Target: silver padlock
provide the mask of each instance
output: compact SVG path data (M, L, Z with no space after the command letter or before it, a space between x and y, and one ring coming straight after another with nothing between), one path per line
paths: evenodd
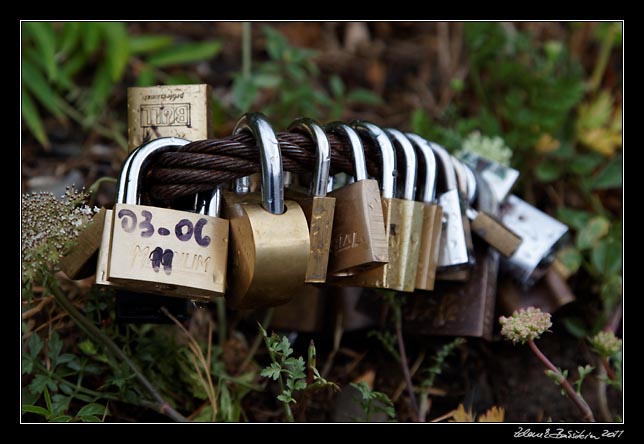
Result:
M510 191L519 177L519 171L469 151L462 151L459 155L461 161L484 179L496 195L496 199L500 203L504 202Z
M467 239L463 222L464 211L460 195L455 171L449 153L441 146L434 142L429 142L436 157L439 168L438 185L442 185L442 193L438 196L438 201L443 210L444 225L441 235L439 250L437 279L441 273L450 269L469 269L473 263L473 259L468 253Z
M525 286L531 286L542 277L548 267L554 260L556 251L563 242L568 230L567 226L514 195L510 195L502 206L501 217L501 222L522 238L522 243L511 257L502 261L502 269L511 273L518 282Z

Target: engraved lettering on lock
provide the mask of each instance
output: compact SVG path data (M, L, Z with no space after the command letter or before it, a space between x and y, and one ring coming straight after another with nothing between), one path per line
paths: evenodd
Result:
M183 99L184 95L184 91L180 93L174 93L164 94L166 93L158 94L149 94L144 96L143 99L146 100L152 100L173 101L179 99Z
M362 244L362 239L359 239L357 232L339 234L334 241L333 246L333 253L336 254L355 248Z
M190 103L176 103L172 104L164 103L162 104L144 104L140 105L140 124L142 128L150 127L191 126L191 107Z

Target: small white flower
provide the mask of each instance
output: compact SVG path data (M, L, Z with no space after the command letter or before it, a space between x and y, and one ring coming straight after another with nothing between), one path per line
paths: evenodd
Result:
M499 321L502 327L501 333L506 339L510 340L514 343L524 343L529 340L537 339L552 326L550 313L542 312L539 308L529 307L526 309L521 309L516 311L509 317L500 316Z

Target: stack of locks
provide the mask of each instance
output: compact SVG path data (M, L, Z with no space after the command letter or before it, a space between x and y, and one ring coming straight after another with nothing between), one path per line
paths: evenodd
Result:
M519 172L468 151L455 158L442 146L416 135L362 121L321 125L309 118L297 118L287 130L310 138L316 148L314 164L306 175L284 171L280 142L269 121L260 113L246 113L235 125L232 136L247 134L253 138L257 166L232 179L209 184L209 192L200 191L190 198L191 209L151 206L145 196L145 178L160 154L177 151L192 144L186 137L196 140L211 138L207 116L209 87L201 86L131 88L129 102L131 151L121 168L113 210L103 209L80 237L78 247L62 261L62 269L73 279L96 272L96 284L116 289L118 319L130 322L155 322L164 317L158 311L162 305L184 315L189 302L202 305L223 297L231 310L276 307L272 327L313 332L328 327L330 313L340 311L345 328L361 328L375 322L379 299L373 294L383 289L410 294L403 310L406 328L415 333L491 337L498 292L500 311L505 312L530 304L552 311L573 299L561 276L551 264L566 235L567 227L509 192L519 176ZM330 135L342 142L353 163L344 175L332 175ZM365 157L365 146L373 147L376 155ZM369 162L380 174L376 177L368 173Z

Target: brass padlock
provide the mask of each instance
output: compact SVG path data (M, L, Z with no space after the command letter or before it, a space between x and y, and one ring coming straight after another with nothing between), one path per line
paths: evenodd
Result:
M331 248L329 258L328 271L329 275L342 276L354 275L384 264L388 262L388 249L379 188L376 180L367 178L363 146L359 136L352 128L341 122L336 121L325 125L325 131L346 139L351 147L353 157L355 174L354 181L328 194L336 199Z
M199 140L212 138L212 91L210 86L205 84L195 84L193 85L161 85L145 87L128 87L128 147L130 151L150 140L163 137L173 137L191 140Z
M474 263L474 258L471 252L471 237L466 229L466 219L463 206L465 197L461 195L454 167L449 154L443 147L433 142L429 142L438 162L439 170L438 178L443 180L437 181L437 189L443 190L439 196L438 201L443 210L444 224L439 245L439 253L436 279L443 280L466 280L470 269Z
M261 197L256 193L242 194L224 193L224 216L231 221L227 305L236 309L259 308L283 304L292 298L294 291L304 285L310 250L309 230L306 218L300 206L295 201L284 201L283 173L281 154L277 138L269 123L261 113L246 113L236 124L233 133L250 132L254 137L259 150L262 176L261 187Z
M425 172L419 199L423 202L423 224L415 287L420 290L434 290L436 271L438 261L439 245L443 222L443 209L436 201L436 181L437 169L435 156L428 141L413 133L405 134L419 154L419 171Z
M350 124L360 134L372 140L380 148L382 167L381 197L383 216L388 247L388 263L365 272L339 280L341 285L391 289L401 291L414 291L416 264L412 267L408 261L416 249L416 261L418 250L420 225L422 221L422 213L413 211L413 202L395 197L395 185L397 172L394 146L389 137L384 130L370 122L360 121L354 121ZM412 238L412 231L416 234L417 238Z
M482 211L478 211L471 206L475 199L478 190L476 177L474 172L466 165L462 164L459 160L453 157L452 160L454 164L457 177L465 179L467 191L466 208L465 214L470 223L471 231L475 233L487 243L498 251L505 257L510 257L518 248L522 241L521 237L512 231L495 218L487 213Z
M404 159L404 186L400 188L400 181L398 182L400 191L398 191L399 198L394 200L394 204L400 207L403 214L403 223L398 229L406 240L403 245L405 258L401 269L403 285L403 291L413 292L415 288L423 229L424 207L422 203L415 200L418 164L415 150L409 139L399 130L389 128L385 130Z
M129 165L126 182L118 185L124 189L125 196L114 205L110 253L107 271L107 279L133 290L208 302L224 293L226 282L226 267L228 247L228 222L213 215L203 215L164 208L140 205L140 193L143 174L152 154L186 143L184 139L170 138L160 138L143 145L135 150Z
M317 148L317 163L313 173L309 194L304 196L297 192L288 194L287 197L295 201L302 207L309 226L310 244L310 252L305 281L307 283L324 283L326 279L332 235L336 199L327 195L331 157L331 151L329 142L323 129L314 120L306 118L299 118L289 125L288 130L292 132L303 132L312 138Z

